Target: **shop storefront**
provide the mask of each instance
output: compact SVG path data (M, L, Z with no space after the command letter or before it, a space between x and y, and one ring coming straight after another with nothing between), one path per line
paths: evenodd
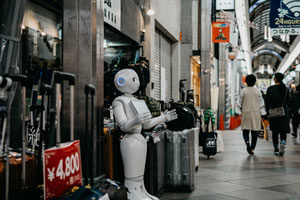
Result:
M191 90L193 90L194 96L194 105L198 107L200 107L200 97L201 91L200 93L201 84L200 86L201 81L200 77L201 73L200 68L201 70L200 61L200 56L191 56Z

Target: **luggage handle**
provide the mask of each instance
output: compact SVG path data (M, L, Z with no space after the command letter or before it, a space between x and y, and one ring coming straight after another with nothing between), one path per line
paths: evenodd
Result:
M41 95L47 94L45 95L50 95L52 91L52 87L50 85L46 84L42 84L40 88L40 91Z
M5 76L9 78L14 82L18 82L21 83L22 86L24 86L28 85L28 77L24 75L20 74L6 74Z
M94 103L95 87L93 84L90 84L86 85L84 90L86 97L86 122L85 127L87 135L86 140L86 161L87 167L86 165L86 170L85 175L86 173L85 182L86 186L88 183L88 177L90 180L90 185L94 186L94 176L93 167L94 163L93 148L94 150L93 142L95 138L94 137L94 127L93 129L94 123ZM89 133L88 121L89 117L88 113L89 107L88 105L89 95L91 96L91 109L90 107L91 121L90 134L87 133Z
M4 116L2 128L2 136L0 146L0 154L1 156L4 152L3 151L5 136L6 126L7 120L6 118L7 114L7 110L5 105L3 104L3 107L5 108L1 108L1 113L4 113L3 117ZM8 78L0 76L0 93L5 93L0 97L2 101L2 97L3 98L5 98L4 94L9 90L12 82L10 78ZM3 103L4 103L4 99L3 99Z
M74 87L75 83L75 78L76 78L74 74L65 72L60 72L56 71L54 75L55 76L54 78L54 82L57 83L61 83L63 81L68 81L69 83L69 85L73 85Z
M9 143L10 137L9 139L10 133L10 127L9 123L7 123L10 119L10 109L8 106L5 111L6 113L4 120L2 129L2 133L1 150L3 150L4 143L4 139L6 144L4 154L6 157L7 158L5 164L5 199L9 199ZM11 78L7 77L4 77L0 76L1 77L0 80L1 81L0 88L0 98L4 100L7 99L7 91L9 91L11 87L12 82ZM6 133L7 135L5 139L5 136L5 132L8 132Z
M17 82L21 84L22 88L22 94L21 92L22 98L22 174L23 186L25 189L26 179L26 150L27 146L26 135L26 128L25 124L26 118L26 87L28 84L28 77L24 75L20 74L7 74L6 76L10 78L13 82Z
M56 136L56 140L57 146L60 146L61 140L60 120L61 107L59 99L61 95L61 85L63 81L68 81L70 86L70 140L73 141L74 141L74 97L75 79L75 75L70 73L64 72L60 72L56 71L54 74L54 80L56 87L56 113L57 121Z
M91 94L89 95L93 96L95 95L95 86L93 84L89 84L85 86L85 94L87 95Z
M40 89L40 93L42 97L41 108L41 115L39 129L40 127L40 136L38 154L38 162L37 167L42 170L43 169L42 164L42 153L44 150L44 146L42 146L46 143L45 139L46 129L46 107L48 108L49 105L48 104L45 108L45 96L50 96L52 92L52 88L51 85L45 84L41 84ZM47 103L49 103L49 101L47 98ZM41 180L43 177L41 173L41 175Z

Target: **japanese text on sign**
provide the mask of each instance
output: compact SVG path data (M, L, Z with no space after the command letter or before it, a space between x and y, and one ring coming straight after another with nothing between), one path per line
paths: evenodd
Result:
M121 29L121 0L102 0L104 4L103 14L104 16L104 21L115 28L119 30Z
M75 186L82 186L81 162L80 153L80 148L79 141L74 141L74 142L62 144L62 147L49 149L44 151L44 173L45 195L46 200L60 197L62 195L71 189Z
M299 35L300 33L300 28L273 28L275 29L271 29L272 36L273 35L284 35L282 34L289 35Z
M272 30L272 34L275 35L280 35L284 34L291 35L297 35L299 34L300 24L300 10L299 1L297 0L271 0L270 3L270 26Z

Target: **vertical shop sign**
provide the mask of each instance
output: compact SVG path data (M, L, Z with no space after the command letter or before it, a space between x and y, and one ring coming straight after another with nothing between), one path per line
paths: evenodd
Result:
M216 0L216 10L234 10L235 8L235 0Z
M230 28L229 23L223 22L213 22L212 25L212 42L215 43L229 43L230 41Z
M104 2L104 21L109 24L115 28L119 30L121 29L121 0L103 0Z
M271 0L270 13L270 23L271 31L272 35L299 35L300 33L300 4L299 0Z

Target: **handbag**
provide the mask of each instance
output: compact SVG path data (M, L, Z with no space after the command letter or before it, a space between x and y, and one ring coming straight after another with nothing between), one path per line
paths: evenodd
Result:
M260 139L264 139L264 133L265 127L262 119L261 125L261 129L257 132L259 140Z
M281 107L280 107L272 109L269 110L269 117L271 118L284 117L285 115L285 110L283 106Z
M286 115L284 106L286 98L288 91L288 89L286 89L283 103L281 107L273 108L269 109L269 118L273 118L284 117Z

